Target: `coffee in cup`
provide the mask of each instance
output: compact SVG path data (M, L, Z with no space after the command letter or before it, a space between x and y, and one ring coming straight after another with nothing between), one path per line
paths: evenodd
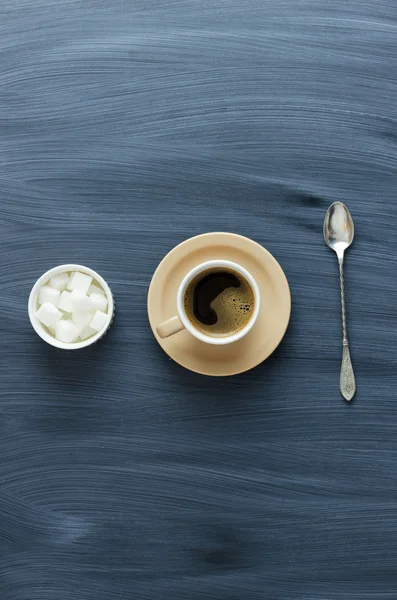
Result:
M249 283L241 274L236 271L219 267L214 267L200 273L193 278L186 290L184 300L185 311L188 318L193 327L205 335L216 336L227 336L238 332L248 325L254 311L255 305L254 293Z

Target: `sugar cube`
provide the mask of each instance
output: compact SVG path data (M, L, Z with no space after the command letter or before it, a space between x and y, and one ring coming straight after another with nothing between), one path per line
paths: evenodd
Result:
M71 292L69 292L65 290L60 294L60 298L58 303L58 307L62 310L66 312L71 313L73 309L73 301L71 298Z
M89 312L93 308L93 304L91 298L85 294L84 294L78 290L73 290L70 295L70 299L73 305L73 308L82 312Z
M55 336L57 340L67 343L71 343L76 341L79 335L79 331L75 324L69 319L62 319L57 322L55 326Z
M69 276L67 273L63 272L64 273L59 273L50 278L50 286L55 289L61 291L65 290L69 281Z
M92 318L92 314L91 316L88 312L83 312L79 310L73 310L72 315L72 320L73 322L79 330L80 333L84 328L88 326Z
M36 313L36 316L41 323L48 327L54 327L57 322L61 319L62 314L51 302L46 302L40 306Z
M59 291L48 286L45 286L40 289L39 294L39 304L51 303L55 306L57 306L59 299L60 293Z
M97 333L95 330L88 326L81 332L79 338L83 341L87 339Z
M83 294L87 294L89 288L92 282L93 278L90 276L80 272L76 271L71 276L67 288L72 291L77 290Z
M98 332L103 329L103 327L107 324L108 320L108 315L105 313L101 311L97 310L94 315L89 325L91 328Z
M91 311L99 310L103 312L105 312L108 302L105 296L100 294L94 293L92 294L91 294L90 298L92 305Z
M105 295L105 293L102 287L100 287L94 283L92 283L89 288L87 292L90 297L93 293L98 294Z

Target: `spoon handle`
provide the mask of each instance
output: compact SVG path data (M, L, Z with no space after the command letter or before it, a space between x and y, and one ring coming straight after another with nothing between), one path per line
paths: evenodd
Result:
M340 390L342 395L346 401L351 401L355 394L356 388L355 378L350 355L347 336L346 315L345 303L344 284L343 261L343 255L338 257L340 277L341 303L342 313L343 346L342 360L340 378Z

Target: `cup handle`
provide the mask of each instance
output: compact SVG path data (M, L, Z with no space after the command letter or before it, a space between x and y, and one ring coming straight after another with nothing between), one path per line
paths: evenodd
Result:
M167 338L181 331L185 328L179 316L175 316L157 326L156 329L157 333L161 339Z

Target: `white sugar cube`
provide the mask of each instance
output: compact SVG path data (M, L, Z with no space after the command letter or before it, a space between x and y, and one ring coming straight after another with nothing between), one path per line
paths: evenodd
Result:
M68 284L67 285L67 289L71 291L72 288L70 286L73 278L76 272L71 272L69 278Z
M71 292L69 292L65 290L60 294L60 298L58 303L58 307L62 310L68 313L71 313L73 309L73 301L71 298Z
M83 294L87 294L89 288L92 282L93 278L90 276L83 273L77 271L72 274L69 281L68 286L67 286L69 290L77 290Z
M107 298L103 295L95 293L92 293L90 297L91 303L92 301L92 306L91 311L99 310L100 311L105 312L108 303Z
M90 327L86 327L80 334L79 338L83 341L87 339L97 333L97 331L96 331Z
M65 273L59 273L50 278L50 286L55 289L61 291L65 290L69 281L69 276L68 274L64 272Z
M60 293L59 291L48 286L45 286L40 289L39 294L39 304L51 303L55 306L57 306L59 299Z
M48 327L54 327L57 322L61 319L62 313L51 303L47 302L42 305L36 312L36 316L41 323Z
M92 283L89 288L87 293L90 297L93 294L98 294L105 295L105 291L100 287L94 283Z
M108 321L108 315L101 311L97 310L92 319L89 325L93 329L98 332L101 331Z
M66 320L62 319L57 322L55 326L55 336L57 340L67 343L71 343L76 341L79 334L79 330L74 323L70 319Z
M72 290L70 298L73 305L73 310L75 309L84 312L88 312L93 309L93 304L91 298L85 294L84 294L78 290Z
M79 330L80 333L84 328L88 326L92 319L92 314L91 316L88 312L84 312L77 310L73 310L72 315L72 320L73 322Z

